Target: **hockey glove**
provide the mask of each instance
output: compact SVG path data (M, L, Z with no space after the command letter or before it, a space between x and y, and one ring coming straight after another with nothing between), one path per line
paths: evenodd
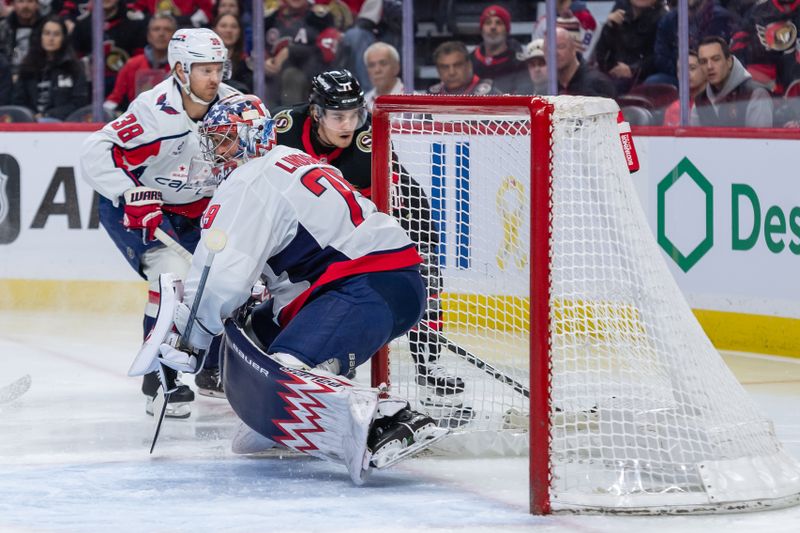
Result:
M161 208L163 204L161 191L149 187L139 186L127 190L124 194L124 207L123 226L129 230L141 230L144 244L154 239L154 230L162 223L163 215Z

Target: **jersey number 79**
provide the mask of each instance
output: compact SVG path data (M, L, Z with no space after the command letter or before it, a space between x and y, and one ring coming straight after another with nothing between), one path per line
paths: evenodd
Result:
M347 182L331 168L319 167L315 167L310 170L301 177L301 183L318 198L329 188L319 180L324 179L327 184L343 197L348 207L350 219L354 226L360 225L364 220L363 213L352 188Z

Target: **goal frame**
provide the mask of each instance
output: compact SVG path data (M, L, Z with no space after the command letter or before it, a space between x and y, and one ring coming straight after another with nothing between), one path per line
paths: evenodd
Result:
M529 509L532 514L547 514L551 513L550 494L551 475L550 454L551 375L550 296L552 222L552 186L553 172L552 141L554 105L541 97L509 96L459 96L388 95L377 98L372 113L372 199L380 211L389 213L389 186L391 178L390 113L436 114L459 113L486 114L527 115L530 120L530 174L531 230L529 246L531 259L530 276L529 352L530 360L530 390ZM384 346L372 360L372 385L376 386L382 383L390 384L388 348Z

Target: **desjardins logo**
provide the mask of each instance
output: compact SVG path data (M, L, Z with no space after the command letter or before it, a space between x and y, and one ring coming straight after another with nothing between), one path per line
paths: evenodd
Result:
M684 157L657 185L657 240L659 244L683 271L687 272L712 248L714 241L713 197L714 193L712 185L688 158ZM685 244L677 245L682 241L672 234L666 220L678 220L678 214L683 214L687 206L704 205L704 224L692 228L699 233L696 245L688 249L681 249L681 246L688 248ZM684 202L685 194L676 194L676 189L680 188L682 193L687 191L688 186L692 194L700 195L701 202Z

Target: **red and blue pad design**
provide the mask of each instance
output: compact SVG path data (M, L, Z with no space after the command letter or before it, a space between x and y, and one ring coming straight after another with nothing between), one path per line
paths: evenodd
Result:
M377 390L357 387L344 378L317 371L286 366L269 356L254 344L232 319L225 322L225 334L223 350L223 384L229 404L243 422L261 435L289 448L338 463L346 465L353 481L362 484L369 469L370 455L366 447L367 433L377 411L378 397Z

